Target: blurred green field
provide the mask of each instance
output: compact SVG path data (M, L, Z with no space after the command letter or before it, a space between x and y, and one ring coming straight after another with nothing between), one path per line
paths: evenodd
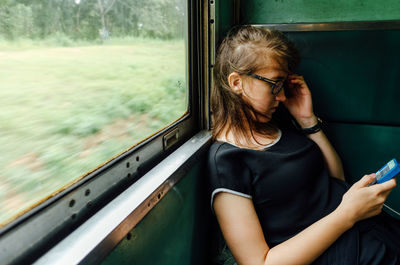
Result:
M187 102L185 78L185 49L183 40L168 41L139 39L140 40L119 40L97 45L91 45L66 47L45 46L32 43L20 43L16 45L8 43L0 43L0 166L2 170L0 177L0 224L4 223L18 213L119 153L152 133L177 119L186 111Z

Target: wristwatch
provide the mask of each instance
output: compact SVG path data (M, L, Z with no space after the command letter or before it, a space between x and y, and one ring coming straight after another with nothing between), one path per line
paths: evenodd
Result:
M305 135L313 134L321 130L322 120L319 118L317 118L317 122L316 125L313 126L308 128L303 128L301 129L302 133L307 134Z

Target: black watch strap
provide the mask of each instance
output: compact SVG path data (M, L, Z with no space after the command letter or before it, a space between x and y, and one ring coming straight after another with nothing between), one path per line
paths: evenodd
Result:
M322 123L320 119L318 117L317 122L317 124L311 127L307 128L305 128L301 129L302 133L307 134L305 135L313 134L320 131L322 129L321 127Z

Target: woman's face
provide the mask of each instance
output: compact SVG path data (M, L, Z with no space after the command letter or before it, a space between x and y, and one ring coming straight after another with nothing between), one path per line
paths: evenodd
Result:
M282 102L286 100L283 88L277 95L272 95L272 85L264 81L246 75L242 75L243 81L243 88L242 95L243 99L247 102L257 111L265 115L265 117L260 116L259 120L263 122L267 122L271 120L272 116L281 101ZM278 63L278 62L270 57L266 59L265 67L264 67L253 73L263 77L264 77L274 81L279 80L286 79L288 74L283 67L283 65Z

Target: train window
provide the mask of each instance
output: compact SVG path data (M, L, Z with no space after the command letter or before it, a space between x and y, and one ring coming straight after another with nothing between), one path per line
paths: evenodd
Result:
M2 170L0 177L0 227L69 185L82 179L86 173L130 148L138 142L174 122L188 112L186 36L186 0L73 0L27 1L11 0L0 3L0 164Z

